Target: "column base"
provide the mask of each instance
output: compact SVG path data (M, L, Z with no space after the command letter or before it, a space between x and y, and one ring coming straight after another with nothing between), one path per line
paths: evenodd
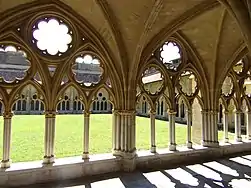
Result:
M89 153L87 151L85 154L85 151L82 155L82 159L84 160L85 159L89 159Z
M224 143L229 143L229 138L225 138L224 141Z
M9 168L11 164L11 160L10 159L8 160L2 160L1 163L1 168Z
M55 162L55 160L54 156L44 156L43 163L44 164L51 164Z
M156 153L156 146L151 146L150 152L152 153Z
M236 137L235 140L237 142L242 142L242 137Z
M188 149L192 149L193 147L192 146L192 142L190 141L188 142L187 143L187 147Z
M176 151L176 144L173 144L169 145L169 150L172 151Z
M120 170L127 172L131 172L135 170L136 168L136 160L137 154L136 156L136 151L132 151L134 152L127 152L129 153L121 152L122 156L123 154L121 164L122 169Z
M219 147L219 142L206 141L202 141L202 146L205 147L210 147L215 148Z

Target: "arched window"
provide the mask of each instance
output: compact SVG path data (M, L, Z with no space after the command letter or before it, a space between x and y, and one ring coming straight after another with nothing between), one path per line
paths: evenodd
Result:
M160 104L158 100L157 105L157 115L160 115Z
M73 110L75 110L76 112L77 108L77 101L74 101L73 106Z
M16 102L13 106L12 110L15 111L16 109Z
M146 115L147 111L147 102L145 100L144 105L145 109L144 107L144 112Z
M81 110L84 108L81 109L82 105L82 104L79 100L78 103L78 110Z
M62 102L58 103L57 108L58 111L62 110L60 108L61 103Z
M102 100L101 102L101 111L105 110L104 109L104 105Z
M184 118L185 116L185 106L183 102L182 101L181 108L181 118Z
M26 100L23 100L22 103L22 111L26 111Z
M65 111L66 110L66 106L65 101L62 101L62 110Z
M69 112L70 108L70 103L68 99L66 102L66 110L68 110Z
M96 104L97 106L97 110L98 112L100 108L100 104L98 100Z
M41 107L41 109L39 110L44 111L44 103L40 101Z
M34 105L35 106L34 104L34 100L31 100L31 110L34 111L35 109Z
M164 103L165 102L161 101L161 116L165 115L164 114Z
M145 103L146 102L142 101L142 113L146 112L145 111Z
M92 103L93 107L93 111L97 110L96 109L96 101L93 101L93 105Z
M104 109L106 112L108 108L107 107L107 101L105 101L104 104Z
M22 104L21 100L18 100L17 105L17 111L21 111L22 105Z
M38 111L39 111L39 100L36 100L35 105L35 110Z
M179 103L176 104L176 110L177 108L176 112L177 110L176 117L179 117Z

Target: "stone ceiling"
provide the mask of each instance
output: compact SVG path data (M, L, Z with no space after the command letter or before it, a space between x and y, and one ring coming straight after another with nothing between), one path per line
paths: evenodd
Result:
M234 53L244 44L243 36L235 20L226 9L225 6L216 0L191 0L187 1L181 0L92 0L60 0L65 4L69 6L88 21L104 39L110 48L119 66L129 77L131 73L136 73L130 70L137 70L140 58L145 49L153 50L169 36L177 32L182 36L193 49L200 60L203 68L212 85L214 80L221 76L227 66ZM2 12L15 7L21 4L32 2L32 0L0 0L0 11ZM45 3L51 0L40 0Z

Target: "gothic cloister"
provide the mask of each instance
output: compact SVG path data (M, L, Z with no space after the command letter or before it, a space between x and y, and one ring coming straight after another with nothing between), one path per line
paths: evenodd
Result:
M251 5L249 0L172 0L168 1L160 0L117 1L113 0L9 0L0 2L0 110L3 117L2 148L0 179L0 186L19 186L51 181L56 181L123 171L130 172L139 169L156 169L185 163L189 161L214 160L251 151L251 57L249 53L251 49ZM42 114L45 120L44 131L44 154L39 162L35 161L19 163L12 163L12 124L13 116L24 114ZM56 120L59 114L83 114L82 151L78 157L58 159L55 155ZM89 152L91 116L96 113L112 113L112 128L111 153L95 155ZM136 120L138 116L149 117L150 137L148 151L137 151ZM160 149L156 143L158 136L156 132L156 118L167 122L168 135L165 149ZM176 138L178 133L176 125L182 122L186 128L186 145L181 147L177 143ZM223 139L219 139L219 130L223 130ZM229 133L234 134L234 140L229 139Z

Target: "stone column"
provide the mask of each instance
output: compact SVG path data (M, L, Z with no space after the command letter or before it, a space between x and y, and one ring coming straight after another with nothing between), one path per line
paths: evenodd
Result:
M251 140L251 111L248 111L246 112L247 116L246 120L247 119L246 127L247 137L248 140Z
M176 112L172 111L170 111L168 112L169 116L169 150L172 151L176 151L175 133L175 124Z
M10 112L4 112L3 116L4 120L3 135L3 155L1 163L1 168L9 168L11 163L10 157L11 143L11 127L12 117L14 115Z
M203 122L202 129L202 134L203 138L202 145L205 147L217 147L219 146L218 137L217 119L217 117L218 111L213 111L203 110L202 113L202 124Z
M191 138L192 132L191 134L192 130L191 132L192 120L192 110L187 110L187 114L186 112L187 116L187 146L190 150L192 147L192 142Z
M240 110L236 110L235 113L235 140L236 142L240 142L242 141L241 132L241 112Z
M131 171L135 169L136 167L136 158L135 137L135 131L136 133L135 126L135 119L136 121L135 111L124 110L120 110L117 114L117 127L116 132L117 130L116 150L117 150L115 155L121 157L122 157L122 170L127 171Z
M155 123L156 111L152 110L150 112L150 119L151 135L151 150L150 148L151 153L156 153L156 149L155 136L156 132L155 134L156 130L155 132Z
M178 117L180 121L181 119L182 107L182 105L180 104L178 104L179 110L179 112Z
M117 110L114 110L113 108L112 115L113 119L112 120L112 153L113 151L113 154L116 149L116 140L117 126L116 127L117 121Z
M229 116L229 112L226 110L224 110L223 115L223 122L224 136L224 142L227 143L229 142L228 134L228 130Z
M82 159L88 159L89 157L89 132L90 116L90 112L88 111L84 111L84 132L83 147L83 152Z
M44 144L45 153L43 163L45 164L49 164L54 163L54 156L55 138L55 128L56 112L54 111L49 111L45 112L45 137Z

